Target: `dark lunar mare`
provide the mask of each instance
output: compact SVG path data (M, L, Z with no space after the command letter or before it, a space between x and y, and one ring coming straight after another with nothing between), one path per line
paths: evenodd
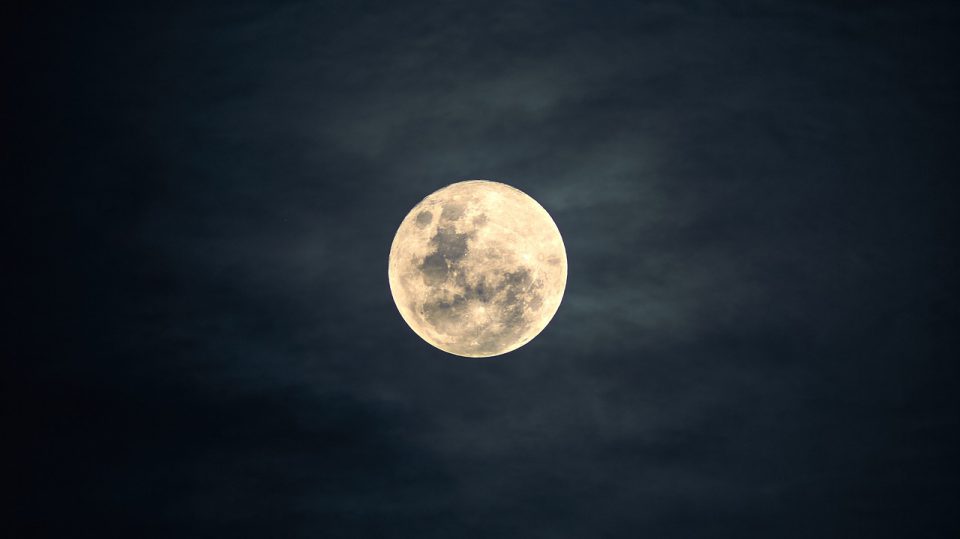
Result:
M424 258L423 262L419 265L425 284L429 286L436 286L445 282L453 270L457 268L468 252L467 242L471 235L467 233L458 233L451 227L440 227L430 241L432 245L436 246L435 250Z

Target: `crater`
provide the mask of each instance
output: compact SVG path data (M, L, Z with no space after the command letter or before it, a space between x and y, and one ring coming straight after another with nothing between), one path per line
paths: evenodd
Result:
M425 257L420 267L423 278L424 284L431 286L437 285L443 283L448 278L449 269L446 261L441 253L436 252Z
M432 220L433 216L431 212L425 210L418 214L415 220L416 226L419 228L423 228L430 224Z

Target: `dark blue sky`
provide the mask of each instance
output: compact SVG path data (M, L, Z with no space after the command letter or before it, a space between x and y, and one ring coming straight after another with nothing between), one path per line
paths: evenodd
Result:
M7 7L3 18L2 165L10 234L6 303L16 316L2 379L13 517L8 537L657 538L958 537L958 299L958 10L951 2L289 2L97 2ZM446 184L476 177L509 183L533 196L551 213L566 241L570 274L565 299L551 325L529 345L500 358L467 361L430 348L407 327L392 303L386 276L390 242L402 218L422 197Z

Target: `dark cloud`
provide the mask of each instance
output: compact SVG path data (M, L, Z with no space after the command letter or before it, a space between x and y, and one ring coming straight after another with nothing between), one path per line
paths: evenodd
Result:
M942 537L955 535L957 420L956 256L957 74L953 55L959 11L947 3L703 2L500 4L250 2L22 7L8 21L13 86L2 94L11 138L3 175L22 188L8 217L16 227L13 250L26 274L13 288L10 303L21 322L5 394L13 418L15 536L70 535L340 537ZM393 234L408 211L427 194L455 180L494 179L521 188L551 212L567 244L570 274L565 299L551 325L532 343L498 360L461 360L432 349L404 325L391 300L385 267Z

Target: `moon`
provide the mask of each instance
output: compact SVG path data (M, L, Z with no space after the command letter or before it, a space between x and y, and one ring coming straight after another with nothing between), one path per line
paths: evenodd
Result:
M465 357L488 357L504 354L522 346L538 335L553 318L562 300L567 278L567 260L563 241L557 226L544 208L528 195L506 184L484 180L471 180L451 184L429 195L412 209L399 226L391 246L388 273L391 292L400 314L413 331L430 344L449 353Z

